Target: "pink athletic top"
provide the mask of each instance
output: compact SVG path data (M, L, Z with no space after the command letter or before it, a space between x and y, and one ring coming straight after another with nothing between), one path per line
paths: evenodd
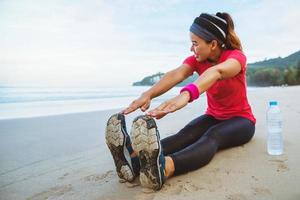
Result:
M246 57L241 50L226 50L222 52L218 63L221 63L225 61L230 58L235 59L241 63L242 69L239 74L231 78L227 79L219 80L216 82L206 91L208 107L205 114L211 115L217 119L223 120L231 118L237 116L244 117L250 120L255 124L256 120L253 114L250 106L248 102L247 96L246 71ZM194 56L190 56L185 59L183 63L189 66L200 75L207 69L212 66L208 61L198 62Z

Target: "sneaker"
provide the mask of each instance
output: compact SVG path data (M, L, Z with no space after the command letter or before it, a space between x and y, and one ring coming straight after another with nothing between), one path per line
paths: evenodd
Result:
M153 190L157 190L161 189L165 179L164 175L165 163L165 158L163 154L160 142L160 138L155 121L152 117L145 115L136 117L132 125L131 134L133 149L138 153L140 162L140 181L142 186L153 189Z
M121 182L126 182L124 181L132 182L137 175L138 177L139 169L140 170L138 157L130 158L133 151L130 138L127 132L126 127L125 116L119 113L111 116L107 123L106 131L105 135L106 143L112 155L116 168L116 170Z

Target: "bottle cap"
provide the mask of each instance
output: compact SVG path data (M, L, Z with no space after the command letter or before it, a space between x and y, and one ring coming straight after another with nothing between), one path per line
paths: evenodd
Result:
M270 101L269 104L271 106L278 105L277 101Z

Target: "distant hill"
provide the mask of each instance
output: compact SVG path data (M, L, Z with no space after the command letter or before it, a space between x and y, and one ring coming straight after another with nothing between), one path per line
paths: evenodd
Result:
M262 61L257 62L248 64L248 68L260 68L271 67L286 68L290 66L295 66L300 59L300 50L286 57L282 58L281 57L269 59Z
M133 86L151 86L158 82L164 74L164 73L159 72L155 74L154 75L148 76L144 78L140 81L136 82L133 83ZM198 76L195 72L194 74L178 84L176 86L180 87L192 82L197 79Z
M136 82L133 83L133 86L146 86L153 85L161 79L161 78L164 74L165 73L158 72L158 73L145 77L140 81Z
M262 61L247 64L248 69L247 72L247 80L249 85L260 86L279 85L286 84L291 85L298 84L300 77L300 70L299 66L300 60L300 50L286 57L282 58L281 57L269 59ZM165 74L160 72L153 75L148 76L144 78L140 81L133 83L134 86L149 86L153 85L160 80L160 78ZM182 86L188 83L192 82L197 79L198 76L195 72L194 75L185 80L176 86ZM273 75L277 73L277 76Z

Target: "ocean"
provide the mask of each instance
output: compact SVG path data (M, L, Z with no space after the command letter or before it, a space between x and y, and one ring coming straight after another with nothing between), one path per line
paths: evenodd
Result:
M150 87L140 86L136 87L132 86L126 86L128 87L108 88L53 88L39 87L41 88L33 87L0 87L0 119L10 119L31 117L44 116L63 114L83 112L96 111L115 109L123 109ZM164 101L175 96L179 93L180 88L175 87L163 95L152 100L152 105L158 105Z
M97 111L116 109L122 109L128 106L131 102L137 98L145 91L151 87L147 86L124 86L126 87L98 88L60 88L38 87L0 87L0 119L10 119L34 117L55 115L64 114ZM157 106L161 103L179 94L181 87L174 87L166 93L152 100L151 105L152 107ZM248 91L257 89L254 87L247 87ZM205 98L205 95L201 95L200 98Z

